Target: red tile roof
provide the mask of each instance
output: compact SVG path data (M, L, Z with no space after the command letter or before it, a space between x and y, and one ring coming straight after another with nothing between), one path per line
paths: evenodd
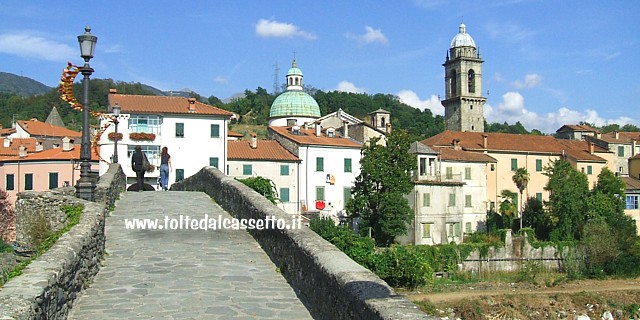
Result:
M15 155L15 156L19 155L19 148L22 144L25 146L27 153L35 152L35 148L38 141L34 138L15 138L11 139L4 137L6 138L0 138L0 156L11 156ZM9 146L5 148L4 144L7 139L12 140Z
M110 106L119 104L122 113L158 113L181 114L214 115L231 117L232 113L228 111L202 103L192 98L180 97L155 96L143 95L136 95L118 94L110 93L108 97Z
M4 129L0 129L0 136L6 136L16 132L16 129L14 128L2 128Z
M80 160L80 146L74 145L73 149L69 151L63 151L61 147L45 150L37 152L27 153L26 157L20 158L17 154L15 155L0 157L0 161L35 161L58 160ZM92 161L99 161L99 156L96 152L95 148L91 148L92 155Z
M615 132L610 132L601 135L600 140L602 140L609 143L618 143L627 144L632 143L633 140L636 140L639 144L640 142L640 132L618 132L618 139L615 138Z
M242 138L244 135L240 133L230 130L228 130L227 135L229 137L235 137Z
M495 163L498 161L496 159L490 156L483 153L474 152L461 150L456 150L452 148L448 147L433 147L434 151L438 152L441 160L446 161L448 160L453 161L479 162L491 163Z
M560 132L571 131L590 132L599 133L599 131L589 126L585 125L564 125L555 132L559 133Z
M300 159L291 153L276 141L274 140L258 140L255 149L250 147L250 141L244 140L239 140L237 141L228 141L228 152L227 156L228 160L263 160L286 161L300 161Z
M333 146L342 147L361 148L361 144L350 139L344 138L336 131L334 137L328 137L325 132L321 132L320 136L315 136L315 129L308 129L300 128L300 134L293 134L290 127L269 126L268 130L272 131L300 145L314 145Z
M20 120L16 121L17 125L18 125L32 136L40 136L59 137L61 138L66 136L72 138L78 138L82 136L81 132L75 131L62 127L55 126L47 123L39 121L36 119L29 120Z
M634 190L640 189L640 180L632 177L621 177L621 178L626 185L626 190Z
M526 152L549 153L559 155L564 153L574 158L579 161L594 161L601 162L606 161L600 157L589 152L589 143L584 141L575 141L555 138L550 136L527 135L519 134L495 133L445 131L421 142L431 147L444 146L449 147L453 145L454 140L458 140L463 150L472 151L478 151L513 152L515 153ZM595 152L607 152L609 151L595 145ZM483 148L483 136L486 136L487 148Z

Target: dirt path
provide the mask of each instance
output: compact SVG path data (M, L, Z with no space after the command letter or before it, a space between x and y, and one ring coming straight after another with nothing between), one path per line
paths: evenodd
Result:
M420 301L427 300L433 303L452 302L468 298L475 298L483 296L492 296L526 294L530 295L534 294L549 295L553 294L587 292L616 291L640 290L640 277L639 279L623 280L584 280L572 282L552 287L538 287L515 284L479 284L477 288L472 285L462 288L458 291L446 292L425 293L419 292L406 292L404 293L411 301Z

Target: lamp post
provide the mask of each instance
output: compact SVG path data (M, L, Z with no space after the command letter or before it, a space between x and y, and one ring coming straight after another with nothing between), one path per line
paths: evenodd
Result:
M90 201L94 201L95 197L96 177L91 171L91 148L89 119L89 84L90 76L94 70L89 66L89 61L93 56L97 39L97 37L91 34L91 28L87 26L84 34L78 36L78 41L80 46L81 56L85 61L84 66L78 69L84 77L83 80L84 95L83 108L82 131L80 159L80 166L81 170L80 177L76 185L76 197Z
M113 107L112 111L114 116L113 122L115 126L114 148L113 161L113 163L118 163L118 128L120 112L120 107L118 103L116 103Z

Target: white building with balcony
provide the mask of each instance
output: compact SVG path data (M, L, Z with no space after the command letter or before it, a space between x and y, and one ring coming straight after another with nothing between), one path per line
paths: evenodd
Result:
M117 104L121 108L117 131L120 138L117 144L119 161L127 177L127 186L135 183L135 173L131 167L131 156L136 146L140 146L153 166L159 167L161 148L166 146L171 157L172 167L169 177L169 185L194 174L206 166L215 166L219 168L227 168L227 148L226 139L231 112L199 102L192 98L117 94L116 89L111 89L108 97L110 109ZM100 175L106 172L114 154L115 125L109 117L103 117L100 124L101 128L107 127L99 139L101 160ZM158 189L159 169L145 175L145 182Z

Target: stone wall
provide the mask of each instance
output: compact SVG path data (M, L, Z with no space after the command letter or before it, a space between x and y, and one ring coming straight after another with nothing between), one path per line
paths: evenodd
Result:
M505 247L492 247L486 254L482 255L478 249L474 251L463 261L463 270L467 271L476 272L509 271L519 271L527 263L539 263L544 269L556 271L562 269L564 259L569 253L570 248L566 247L559 253L557 248L552 246L535 248L528 242L527 237L513 237L509 229L505 238Z
M282 230L275 229L263 230L254 230L250 232L276 265L304 303L308 305L314 317L324 319L436 319L423 313L412 303L401 296L397 295L389 285L368 270L356 263L334 246L306 227L300 229ZM213 167L205 167L198 173L182 181L172 185L171 190L204 191L228 212L236 218L264 219L267 215L290 221L291 217L257 193L243 184L226 176Z
M96 191L96 202L90 202L79 199L63 191L31 192L18 195L21 206L17 208L17 215L40 214L40 211L50 210L45 206L54 205L59 206L78 203L84 204L84 211L78 224L68 232L62 235L52 247L26 267L21 275L12 279L0 289L0 319L65 319L78 293L88 284L98 271L104 251L105 239L105 215L117 197L120 191L124 190L124 175L119 165L111 165L108 173L102 176Z

